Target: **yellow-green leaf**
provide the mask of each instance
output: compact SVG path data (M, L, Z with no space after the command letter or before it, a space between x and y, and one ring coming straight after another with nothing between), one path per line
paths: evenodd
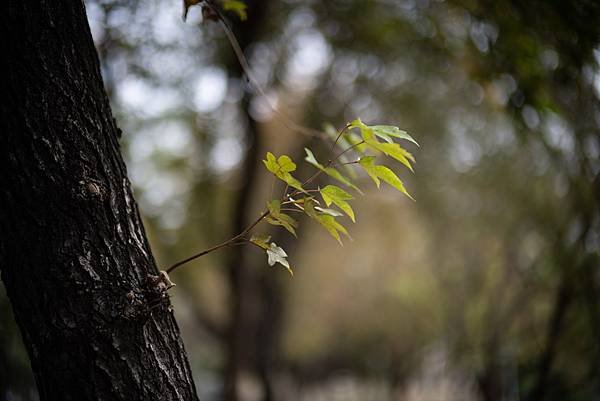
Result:
M294 188L304 192L304 190L301 183L289 173L296 170L296 165L289 156L283 155L278 158L275 157L271 152L267 152L266 158L263 162L268 170L281 180L285 182L290 186Z
M321 194L326 205L329 206L333 203L337 206L352 219L353 222L355 222L355 216L353 210L347 201L353 199L353 196L336 186L332 185L329 185L319 190Z
M244 2L237 0L222 0L223 4L223 9L227 11L231 11L237 14L239 18L243 21L247 19L247 14L246 12L247 6Z
M375 157L364 157L358 162L364 169L370 177L374 180L379 188L379 179L380 179L404 194L413 200L415 199L407 192L402 182L396 175L392 170L384 166L379 165L375 165L373 161Z
M337 222L333 216L328 215L324 214L325 215L319 215L316 220L338 241L341 245L343 245L340 237L339 232L343 233L345 235L350 238L350 237L346 229L341 224Z
M377 174L374 163L375 156L364 156L359 160L359 164L372 179L375 183L378 189L380 186L380 181L377 175Z
M280 167L281 171L286 172L291 172L296 170L296 165L289 156L285 155L283 155L278 158L277 162Z
M409 152L402 148L399 144L395 143L379 143L373 146L378 150L379 150L385 154L399 161L403 164L413 172L414 171L410 163L409 159L414 162L414 158Z
M386 138L394 137L396 138L408 140L418 146L420 145L413 139L406 131L402 130L395 126L381 125L370 126L371 128L376 135L384 139L389 142Z
M278 200L272 200L268 202L268 209L270 214L267 216L266 221L270 224L284 227L288 231L295 236L296 236L295 228L299 227L298 226L298 222L290 216L280 211L281 207L281 202Z

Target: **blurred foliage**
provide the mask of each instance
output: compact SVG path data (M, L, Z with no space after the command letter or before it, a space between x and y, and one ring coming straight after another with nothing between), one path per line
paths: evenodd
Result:
M293 280L282 270L270 271L256 249L243 250L244 268L253 274L241 297L248 307L244 346L248 354L239 383L240 399L273 399L414 400L591 400L600 398L600 102L600 3L593 1L380 0L272 1L248 2L247 21L231 20L254 74L273 104L297 121L318 128L326 121L340 127L358 115L367 125L376 122L397 125L415 135L421 146L414 176L405 181L417 203L386 190L355 199L356 222L352 241L341 248L325 233L308 227L294 247L277 240L296 261ZM307 144L318 154L328 146L289 131L241 75L231 49L218 24L203 20L199 8L190 8L186 25L181 23L181 6L178 2L94 0L86 5L103 66L103 75L121 128L130 173L159 265L163 266L231 236L231 217L242 204L254 218L264 206L271 185L267 174L257 170L253 193L238 202L250 154L287 153L299 161ZM202 399L217 399L222 391L230 342L225 332L232 318L230 305L236 289L224 267L231 255L228 251L203 258L171 277L178 285L172 293ZM4 354L15 335L4 308L0 333ZM12 366L27 368L23 358L4 358ZM255 26L258 3L266 15ZM298 176L307 176L306 163L299 164ZM257 126L258 137L246 135Z

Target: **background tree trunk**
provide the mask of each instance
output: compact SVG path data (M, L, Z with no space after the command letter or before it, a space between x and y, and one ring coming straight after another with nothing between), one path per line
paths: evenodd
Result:
M197 400L188 362L169 301L151 277L158 274L144 231L119 149L117 128L104 91L97 58L82 2L62 0L43 2L31 0L12 0L2 3L0 31L3 39L0 120L1 135L0 252L1 273L30 357L41 400Z

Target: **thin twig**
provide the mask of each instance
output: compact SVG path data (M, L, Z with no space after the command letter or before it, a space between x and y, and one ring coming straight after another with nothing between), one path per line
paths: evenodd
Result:
M349 151L359 146L360 145L365 143L365 141L364 140L360 140L362 141L358 142L351 146L346 149L337 155L334 159L334 161L338 159L343 155Z
M330 149L330 154L333 154L335 146L337 145L337 143L345 131L350 127L351 123L349 123L341 130L340 131L332 145Z
M189 257L183 260L178 262L171 266L165 271L170 274L173 271L177 268L193 260L212 252L227 246L232 245L236 241L244 237L248 233L266 217L270 214L269 211L266 211L261 214L261 216L240 233L230 239L212 247Z
M223 29L245 74L248 80L255 88L264 99L269 107L275 114L286 128L304 135L320 137L321 138L327 138L327 135L321 131L306 127L296 123L273 105L267 95L253 75L249 64L237 39L228 25L220 12L211 2L207 2L208 6L214 11L219 18L219 22Z
M338 163L331 166L333 167L343 166L347 165L358 164L360 162L359 160L355 160L355 161L340 163Z

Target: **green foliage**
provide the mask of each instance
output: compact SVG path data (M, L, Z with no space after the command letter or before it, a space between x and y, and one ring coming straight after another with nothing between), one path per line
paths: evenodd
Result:
M374 162L375 156L365 156L360 159L359 162L360 165L365 171L373 180L379 189L380 183L380 179L387 183L410 198L414 200L414 199L407 191L404 186L402 182L392 170L384 166L375 165Z
M418 146L420 145L405 131L401 130L397 127L393 126L381 125L376 125L371 127L374 131L375 135L383 139L387 142L392 143L394 138L404 139L409 141L413 143Z
M247 19L247 5L243 1L235 0L222 0L223 9L227 11L231 11L237 14L239 18L243 21Z
M317 215L316 221L320 224L342 245L343 245L340 237L339 232L341 232L350 238L349 234L343 225L337 222L333 216L325 214Z
M405 139L418 145L407 133L394 126L381 125L369 126L363 123L360 119L356 119L337 132L327 131L333 143L330 147L330 155L326 164L320 163L310 149L305 148L306 154L305 161L318 170L302 183L290 174L296 170L297 166L290 156L284 154L277 157L268 151L263 162L267 170L286 184L283 195L280 199L273 199L267 202L267 210L246 229L229 240L191 258L170 267L167 272L171 271L186 262L212 251L230 245L238 245L245 242L255 245L267 254L269 265L281 264L292 274L292 270L287 260L286 252L270 240L270 236L252 235L248 240L246 236L263 220L272 225L284 227L288 232L297 237L298 221L285 212L291 211L305 214L321 226L342 245L341 235L351 238L346 228L335 219L346 215L355 223L356 216L349 202L354 199L352 195L336 185L312 188L307 187L320 175L324 174L363 194L353 181L357 177L357 173L351 173L352 179L340 173L335 167L340 166L347 168L359 166L376 184L379 189L380 179L414 200L406 190L402 182L389 167L374 164L375 156L364 154L368 150L373 150L391 157L413 171L410 161L414 162L414 157L393 140L393 138ZM311 193L319 193L324 203L324 207ZM333 204L344 213L329 207ZM352 129L359 129L360 137L355 133ZM385 142L381 142L376 138L382 138Z
M403 132L396 127L384 126L366 126L359 118L351 123L350 128L359 128L363 140L369 148L379 151L399 161L412 171L414 172L409 160L414 161L414 157L398 144L393 142L391 136L400 135L399 133ZM380 143L377 139L378 136L386 140L386 143ZM403 137L408 137L412 142L417 143L406 133L404 133Z
M336 167L349 168L356 165L370 177L379 189L381 180L414 200L394 171L386 166L375 164L376 156L365 154L369 150L391 157L413 172L414 157L397 143L393 139L406 140L418 146L417 142L407 133L394 126L382 125L367 126L359 118L346 125L341 131L327 130L329 137L333 142L327 164L321 163L309 148L305 148L306 156L304 160L318 170L307 181L301 182L292 176L291 172L296 171L297 166L289 156L283 155L277 157L270 152L266 153L266 158L263 162L270 173L287 184L283 197L268 202L268 211L264 218L270 224L283 227L295 236L298 222L290 216L282 212L282 206L286 205L286 210L303 212L322 227L342 245L341 235L350 236L347 230L337 219L345 214L355 223L356 217L350 203L355 197L338 186L329 184L321 188L308 188L313 180L323 173L346 186L362 193L353 180L357 177L356 173L344 175ZM267 252L270 264L279 263L287 267L286 253L279 247L275 247L266 239L254 238L251 242ZM319 193L324 203L323 207L311 193ZM300 198L295 197L300 193L305 195ZM338 207L343 213L329 206ZM292 192L288 192L288 187L294 188Z
M320 193L326 205L329 206L333 203L337 206L352 219L353 222L355 222L355 216L353 210L347 201L354 199L354 197L338 187L333 185L329 185L321 189L320 188Z
M303 192L302 184L290 174L292 172L296 170L296 165L289 156L283 155L277 158L269 151L266 156L267 158L263 162L268 170L288 185Z
M277 200L273 200L268 202L268 206L269 214L266 219L269 224L275 225L282 226L292 234L297 237L295 230L298 226L298 222L290 216L280 211L281 207L281 201Z

